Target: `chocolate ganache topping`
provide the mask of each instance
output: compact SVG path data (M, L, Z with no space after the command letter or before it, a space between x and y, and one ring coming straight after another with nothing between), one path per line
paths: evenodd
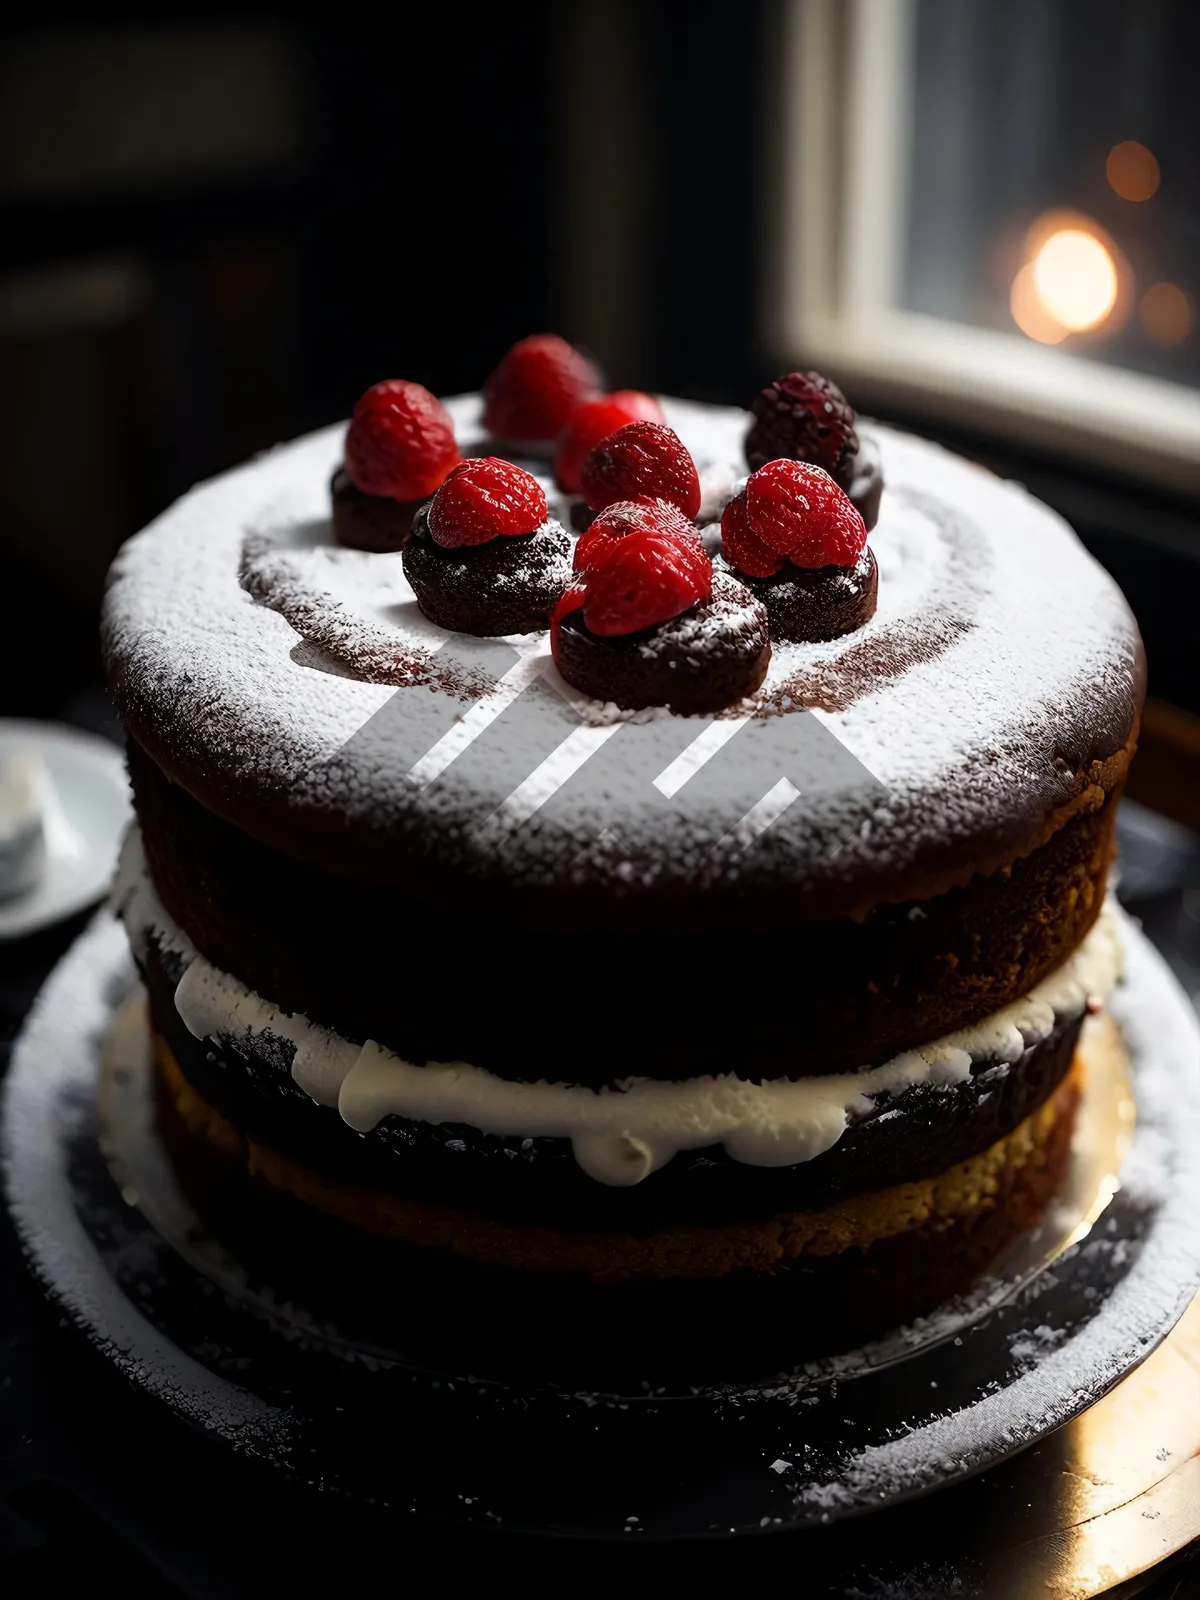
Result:
M403 552L404 572L424 616L447 630L480 636L525 634L548 628L550 613L570 583L571 538L557 522L549 520L533 533L455 549L443 549L429 535L428 506L421 507L414 516L411 537Z
M775 575L762 578L733 574L767 606L773 638L795 641L826 642L857 631L875 614L878 594L878 566L870 546L865 546L854 566L829 565L813 568L800 568L787 564Z
M766 673L770 657L766 614L762 605L730 574L714 571L710 595L665 622L623 635L601 636L588 629L582 605L565 612L555 630L554 655L560 671L570 684L601 700L632 710L662 705L681 715L720 711L741 701L756 690Z
M427 502L421 499L402 501L386 496L368 494L356 487L343 465L335 470L330 483L333 532L338 542L349 548L378 553L397 551L403 548L410 535L415 514Z

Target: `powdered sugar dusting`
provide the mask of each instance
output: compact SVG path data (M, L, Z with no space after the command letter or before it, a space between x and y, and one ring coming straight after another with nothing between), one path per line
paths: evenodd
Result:
M1081 771L1123 745L1133 718L1140 664L1136 629L1119 592L1059 518L1023 491L925 442L875 426L887 485L872 545L880 565L879 608L873 620L852 637L818 645L778 645L763 689L727 714L762 721L810 708L878 784L815 787L788 771L802 798L726 870L711 854L737 820L723 807L696 805L699 781L685 785L673 813L645 772L612 768L600 823L621 850L597 849L597 811L564 782L555 804L505 839L502 869L506 882L552 885L568 873L625 894L690 878L703 863L710 883L786 879L796 890L862 887L930 858L964 863L1006 828L1015 834L1069 798ZM296 441L195 490L122 550L114 566L105 615L105 640L114 690L132 730L172 774L204 796L219 779L251 811L286 806L290 833L326 845L352 821L370 829L379 868L418 831L425 851L456 871L488 875L500 868L494 842L478 826L497 804L479 783L486 743L421 789L404 781L411 746L439 693L464 701L489 694L497 676L418 612L398 557L340 549L329 532L328 480L340 454L340 427ZM665 710L631 715L567 692L550 662L547 635L508 639L509 660L528 659L544 693L538 719L498 719L495 746L511 765L525 740L535 767L581 723L679 723ZM666 400L667 419L693 451L715 499L740 476L745 413ZM464 450L479 446L478 400L464 396L448 403ZM567 513L541 465L553 516ZM686 719L696 733L712 719Z

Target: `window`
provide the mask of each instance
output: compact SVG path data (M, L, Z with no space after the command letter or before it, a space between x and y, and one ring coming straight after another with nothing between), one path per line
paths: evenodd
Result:
M1200 40L1200 7L1180 0L794 0L789 10L779 342L790 352L831 368L867 402L897 404L1095 461L1186 493L1200 492L1200 111L1191 76Z

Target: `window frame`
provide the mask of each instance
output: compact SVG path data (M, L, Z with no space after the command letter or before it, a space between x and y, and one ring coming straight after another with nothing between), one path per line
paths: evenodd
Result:
M1036 344L1017 333L971 326L903 309L897 303L903 262L916 0L787 0L783 21L776 281L768 290L768 346L788 362L807 361L833 373L866 405L912 413L1037 447L1192 498L1200 496L1200 391Z

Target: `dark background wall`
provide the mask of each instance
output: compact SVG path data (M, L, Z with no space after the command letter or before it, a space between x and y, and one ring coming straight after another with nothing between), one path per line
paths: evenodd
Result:
M118 542L195 481L272 442L345 413L360 389L384 374L409 375L443 391L473 386L509 341L549 320L548 21L544 6L480 13L465 27L461 8L426 9L413 29L398 7L393 23L345 27L333 7L322 22L197 13L167 22L131 17L7 29L0 50L24 90L0 126L12 155L0 172L0 328L6 372L0 476L0 546L11 602L0 693L4 710L46 711L92 661L91 624L103 571ZM53 661L35 648L49 627L58 641ZM48 116L67 122L55 139Z
M758 375L753 349L762 5L585 2L580 4L400 8L347 20L336 7L304 22L264 8L247 15L203 6L167 20L144 9L6 23L0 41L0 348L7 377L0 399L0 557L9 621L0 643L0 711L47 714L94 668L94 617L104 570L118 543L196 480L282 438L345 414L362 388L384 375L409 375L444 393L477 386L512 340L551 327L594 348L615 382L743 398Z

